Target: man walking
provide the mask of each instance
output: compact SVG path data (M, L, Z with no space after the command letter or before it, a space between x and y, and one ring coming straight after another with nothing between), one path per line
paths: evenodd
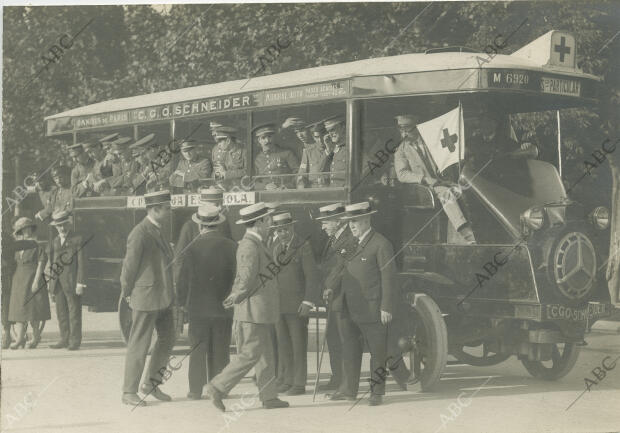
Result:
M308 242L300 238L294 231L295 222L288 211L274 216L272 229L276 232L277 238L273 246L273 256L277 261L280 269L276 277L280 299L280 315L276 327L278 362L278 392L287 392L287 395L301 395L305 393L305 387L307 379L307 355L308 321L309 312L318 300L318 271L312 250Z
M126 252L120 276L121 294L132 309L132 325L127 346L122 403L132 405L146 405L145 399L140 399L137 394L139 382L143 371L154 328L157 332L157 341L152 352L145 383L141 387L142 392L163 401L170 401L171 397L160 390L158 385L162 383L162 370L165 370L175 338L172 307L174 296L171 264L173 257L173 252L164 234L165 227L170 215L170 191L159 191L144 195L147 215L129 234Z
M190 345L194 348L189 357L189 389L188 398L196 400L201 399L203 386L217 375L229 362L229 350L232 328L232 311L224 309L222 302L229 296L234 280L236 263L235 255L237 244L219 232L218 226L226 221L226 217L220 212L220 208L212 203L204 203L191 218L201 231L197 238L187 249L181 260L179 278L177 282L177 290L180 304L189 312L189 333Z
M235 223L246 225L246 232L238 247L236 257L237 269L232 292L224 302L224 306L228 308L234 306L234 327L237 346L237 355L206 387L215 407L225 412L222 398L254 367L256 373L260 399L265 409L289 407L288 403L277 398L277 391L275 381L275 352L272 338L273 328L279 317L279 296L272 269L276 266L264 243L267 237L272 221L271 215L274 211L261 202L246 207L240 210L240 219Z

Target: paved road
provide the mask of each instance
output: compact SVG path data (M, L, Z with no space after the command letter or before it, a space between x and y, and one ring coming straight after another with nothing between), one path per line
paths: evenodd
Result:
M58 351L46 348L50 340L44 341L43 348L32 350L5 351L2 355L2 431L46 433L50 432L89 432L210 433L245 432L259 433L330 432L406 432L410 433L465 432L620 432L620 364L567 411L567 407L584 389L584 377L594 378L589 371L600 365L605 356L620 357L620 335L593 333L587 337L589 345L583 348L579 361L569 376L558 382L544 382L531 378L515 358L496 366L482 368L463 365L448 365L437 392L423 394L415 384L408 392L397 391L394 382L388 380L388 395L382 407L368 407L365 400L349 411L350 403L327 401L321 394L315 404L310 395L285 398L293 405L290 409L266 411L260 408L254 385L246 378L225 402L233 411L223 414L212 407L210 400L193 401L187 400L187 359L162 388L175 398L172 403L160 403L149 397L148 406L134 409L120 405L120 391L125 348L118 338L111 340L89 339L87 332L86 340L79 352ZM310 353L308 365L311 370L308 389L315 376L314 353ZM188 349L185 345L174 348L179 360ZM368 358L366 354L363 367L368 371ZM458 409L458 395L463 406ZM365 381L361 391L368 390Z

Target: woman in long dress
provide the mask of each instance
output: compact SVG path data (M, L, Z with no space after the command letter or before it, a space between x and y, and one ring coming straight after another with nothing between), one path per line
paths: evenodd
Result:
M22 348L26 345L26 334L27 322L30 322L33 332L33 339L28 342L28 348L35 348L39 342L45 321L51 318L48 292L45 286L45 281L41 278L47 259L44 247L39 246L33 236L37 226L30 218L22 217L15 222L13 236L25 246L15 253L16 269L13 276L10 302L9 307L9 321L15 322L17 340L9 347L13 349Z

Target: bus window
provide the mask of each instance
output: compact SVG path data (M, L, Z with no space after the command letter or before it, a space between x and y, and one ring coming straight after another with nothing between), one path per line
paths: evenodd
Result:
M345 132L345 105L340 103L300 106L257 112L253 114L252 131L253 175L256 190L310 189L345 186L348 169L348 159Z

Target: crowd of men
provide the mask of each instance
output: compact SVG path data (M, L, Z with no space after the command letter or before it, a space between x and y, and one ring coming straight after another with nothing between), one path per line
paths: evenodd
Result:
M185 241L171 249L163 229L170 214L170 192L162 191L145 194L147 215L130 233L120 279L123 299L131 306L133 321L128 343L122 401L133 406L146 405L145 398L138 395L138 391L164 401L172 400L161 388L175 341L172 306L176 303L189 313L189 399L202 399L204 389L216 407L225 410L223 401L234 386L254 368L260 400L265 408L288 408L288 403L278 398L278 394L297 395L306 394L308 319L311 310L321 304L327 306L328 316L326 332L332 376L322 389L332 390L330 400L355 400L358 393L363 345L367 343L370 351L373 382L369 399L369 405L381 405L386 379L377 374L389 359L397 359L398 348L388 334L388 326L394 318L396 304L394 251L389 241L371 227L371 215L375 213L368 202L346 205L338 203L321 207L315 219L328 236L328 240L317 260L308 242L297 234L292 213L261 202L241 209L236 224L245 226L245 234L238 244L231 240L222 206L222 191L211 188L201 191L201 204L181 231ZM393 377L406 390L409 373L404 363L391 367ZM158 335L144 379L140 385L154 328ZM236 356L231 359L229 353L232 331L235 336Z

